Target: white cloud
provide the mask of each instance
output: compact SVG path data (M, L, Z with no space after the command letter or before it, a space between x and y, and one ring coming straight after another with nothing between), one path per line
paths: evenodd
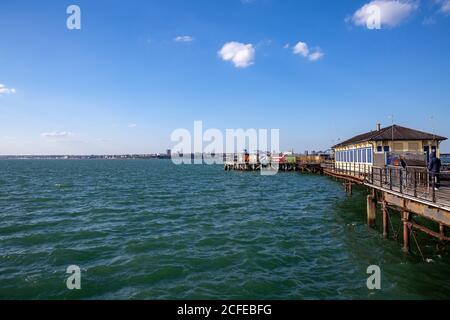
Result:
M0 94L12 94L16 93L16 89L12 88L8 88L3 85L4 84L0 84Z
M309 53L309 49L307 44L303 42L300 41L295 45L293 49L293 53L297 55L301 55L304 57L308 57Z
M308 59L311 61L316 61L322 59L324 57L324 53L319 49L318 49L312 53L308 56Z
M450 0L439 0L440 10L442 12L445 14L450 14Z
M218 53L221 58L225 61L230 61L238 68L245 68L250 66L254 64L255 54L255 47L251 44L245 44L237 42L227 42Z
M136 128L138 125L134 123L130 124L127 126L130 128Z
M186 43L191 42L195 39L191 36L185 35L187 36L178 36L175 38L174 39L175 42L184 42Z
M51 139L68 138L74 136L74 134L70 132L63 131L61 132L57 131L54 131L52 132L43 133L40 135L44 138Z
M312 51L309 48L308 44L300 41L294 46L293 51L294 55L299 55L304 57L311 61L317 61L323 58L324 57L324 53L322 52L320 48L317 48Z
M288 42L287 44L285 44L283 48L285 49L289 49L290 45Z
M397 26L412 14L419 6L417 0L375 0L366 4L355 12L352 17L348 19L356 25L359 26L367 26L368 22L374 19L374 8L378 8L380 15L380 26L394 27Z

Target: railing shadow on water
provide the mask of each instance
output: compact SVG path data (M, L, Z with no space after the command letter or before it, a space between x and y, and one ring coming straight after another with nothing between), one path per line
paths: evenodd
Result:
M419 199L443 205L450 206L450 176L449 172L442 172L438 174L432 173L425 167L406 167L392 166L378 167L366 164L350 163L341 163L327 162L322 165L324 169L332 172L337 175L357 180L364 184L378 188L402 194Z

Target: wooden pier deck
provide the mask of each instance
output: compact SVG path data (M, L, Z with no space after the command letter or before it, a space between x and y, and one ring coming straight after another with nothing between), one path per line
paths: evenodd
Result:
M294 172L312 173L316 174L318 173L322 173L323 169L321 163L264 163L238 162L232 162L226 162L224 166L225 171L234 171L232 170L241 171L259 171L262 169L273 168L280 172L289 172L296 171Z
M324 174L349 181L354 183L359 184L382 191L394 194L420 202L430 206L442 209L450 212L450 181L442 181L439 190L435 190L428 178L428 174L424 168L413 168L405 170L398 168L379 168L375 167L359 169L358 167L348 167L346 168L338 167L328 164L323 166L323 170Z
M333 164L323 164L324 174L344 181L347 192L352 194L352 184L357 184L367 187L371 192L367 199L367 217L369 226L375 226L376 214L376 204L380 204L383 217L383 233L385 237L389 237L389 220L391 216L388 209L393 209L401 213L401 220L403 224L403 231L404 251L410 252L410 239L415 231L421 231L442 241L450 241L447 230L450 225L450 181L442 181L439 190L435 190L435 181L430 181L429 174L425 168L414 167L405 169L397 167L385 167L385 168L337 165ZM414 221L414 216L419 216L436 224L436 228L425 227Z

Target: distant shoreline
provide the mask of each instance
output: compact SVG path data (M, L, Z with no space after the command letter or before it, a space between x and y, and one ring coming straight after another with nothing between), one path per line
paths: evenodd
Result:
M121 155L0 155L0 160L170 160L171 156L167 154L125 154ZM441 153L441 158L446 159L450 159L450 153ZM191 159L200 158L206 155L195 154L191 154ZM226 156L224 153L224 160Z
M3 155L5 156L0 156L0 160L134 160L153 160L170 159L170 156L164 155Z

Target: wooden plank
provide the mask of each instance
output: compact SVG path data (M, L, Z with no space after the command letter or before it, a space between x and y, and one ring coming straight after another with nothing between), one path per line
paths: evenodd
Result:
M408 211L436 222L441 223L447 226L450 226L450 211L444 210L437 208L412 200L403 198L389 193L385 193L385 200L389 205L393 205L397 207Z

